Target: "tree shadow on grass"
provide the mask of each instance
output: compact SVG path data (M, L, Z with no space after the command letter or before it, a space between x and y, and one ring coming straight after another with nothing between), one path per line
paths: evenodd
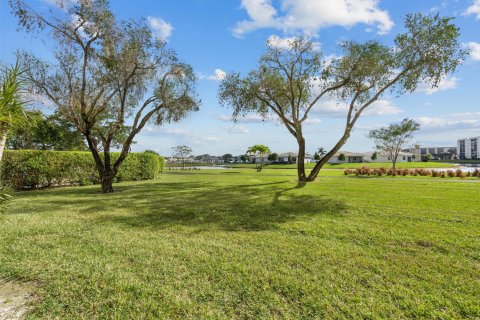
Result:
M95 214L95 221L99 223L116 223L132 227L151 228L194 227L197 231L217 229L229 231L246 230L250 231L276 229L283 223L317 215L341 217L346 209L344 203L340 201L326 198L311 192L297 192L306 186L300 183L293 188L288 186L289 181L283 181L253 184L221 185L204 182L164 182L142 183L115 188L118 192L106 196L92 193L92 188L56 190L54 198L49 201L49 211L63 209L87 215Z

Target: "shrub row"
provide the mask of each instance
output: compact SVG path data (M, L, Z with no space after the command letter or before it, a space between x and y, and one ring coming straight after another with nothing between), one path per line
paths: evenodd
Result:
M461 169L444 171L440 170L414 169L384 169L386 168L372 169L365 166L355 169L345 169L344 172L345 175L370 176L381 176L385 175L390 176L420 176L443 177L441 178L450 177L458 177L462 178L469 177L476 177L480 178L480 170L476 169L471 172L463 172Z
M5 151L1 164L1 177L3 183L12 186L15 190L71 185L85 185L98 183L99 179L94 160L90 152L68 151L17 150ZM128 181L154 179L163 169L164 163L163 158L154 153L148 152L141 153L130 153L122 164L116 177L116 181ZM113 161L118 158L119 153L112 153L112 157Z

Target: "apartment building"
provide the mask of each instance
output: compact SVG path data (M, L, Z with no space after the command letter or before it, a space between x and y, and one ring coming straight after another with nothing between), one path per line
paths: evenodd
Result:
M479 146L480 142L480 136L477 137L467 138L457 140L457 144L458 156L460 160L475 160L480 159L480 150Z

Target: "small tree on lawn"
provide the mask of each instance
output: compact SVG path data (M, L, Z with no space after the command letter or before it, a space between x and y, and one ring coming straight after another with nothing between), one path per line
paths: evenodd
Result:
M314 160L318 161L324 157L327 152L323 147L320 147L317 152L314 153Z
M222 159L226 162L230 161L233 157L233 155L228 153L229 154L226 154L222 155Z
M290 41L288 46L279 46L274 43L268 43L267 52L260 58L258 67L242 77L239 73L230 73L222 80L219 90L220 104L232 106L234 120L250 112L254 112L266 118L276 116L298 143L297 175L299 181L314 181L322 167L336 154L347 141L355 125L362 114L387 92L393 92L398 95L415 91L421 83L436 87L447 76L456 71L457 67L464 59L468 52L459 41L459 30L452 22L452 18L444 18L437 15L409 14L405 20L405 32L395 37L393 46L389 47L377 41L358 43L351 41L344 42L341 46L343 53L338 59L323 59L313 43L307 39L301 38ZM307 177L304 162L306 145L303 127L313 109L317 106L318 101L334 99L345 108L345 126L338 141L315 165Z
M259 156L260 160L260 164L259 166L255 159L256 168L257 172L261 172L263 164L263 159L264 155L269 153L270 149L266 146L264 145L258 144L252 146L248 148L246 153L254 157Z
M272 153L268 156L268 160L272 162L277 160L278 158L278 154L276 153Z
M344 162L346 159L346 157L344 153L340 153L338 157L338 160L342 162Z
M433 157L431 153L428 153L426 157L427 159L427 161L431 161Z
M199 103L194 92L196 80L192 67L179 61L175 52L166 48L165 43L155 38L144 20L136 21L117 21L106 0L57 1L64 4L62 8L53 9L42 15L31 8L22 0L9 0L12 10L18 18L20 27L29 32L48 32L48 36L53 42L56 63L47 63L26 52L19 54L34 93L47 97L55 106L64 119L73 124L82 133L93 156L100 179L102 192L107 193L113 192L113 181L122 163L129 153L135 138L147 123L158 125L183 119L190 111L198 110ZM113 160L110 152L113 147L119 150L119 156Z
M173 152L173 157L177 159L180 159L182 163L182 169L185 169L186 160L191 156L192 156L192 150L190 147L183 145L181 146L177 146L172 148Z
M375 130L370 130L369 137L375 141L377 150L378 150L386 154L392 162L392 166L395 170L398 156L402 148L413 136L414 132L420 129L420 124L411 119L405 119L399 124L393 124L389 126Z
M378 157L378 156L377 152L373 152L372 157L371 155L371 159L372 161L376 161Z

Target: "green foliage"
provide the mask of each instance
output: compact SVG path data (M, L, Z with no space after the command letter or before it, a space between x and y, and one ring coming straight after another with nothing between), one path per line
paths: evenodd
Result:
M232 159L233 157L233 155L229 153L222 155L222 159L225 161L228 161Z
M26 120L23 124L12 127L8 135L7 142L8 149L17 150L21 149L40 150L58 150L63 151L76 150L80 151L87 150L82 134L77 129L74 125L62 118L57 112L51 115L47 116L40 111L26 111L25 116Z
M251 146L247 150L247 154L254 155L258 154L262 155L267 153L271 151L270 150L267 146L259 144Z
M268 156L268 160L271 161L276 161L278 158L278 154L276 153L272 153Z
M372 156L371 157L372 162L373 161L377 160L378 156L377 152L373 152Z
M317 152L314 153L314 160L316 160L317 161L321 159L326 155L327 151L325 148L321 147L320 147Z
M269 147L268 147L264 145L258 144L252 146L247 149L246 153L252 156L254 156L258 155L261 157L260 160L260 165L255 167L259 173L262 169L263 161L263 155L269 153L270 151ZM255 159L255 163L257 163Z
M395 45L389 46L375 40L363 42L347 41L341 44L342 53L339 57L331 59L322 58L321 54L309 39L302 37L289 41L288 46L280 47L269 43L266 53L259 59L258 67L244 76L239 73L230 73L221 82L218 95L221 105L230 106L233 110L233 121L248 113L256 113L263 118L277 118L293 136L299 145L299 153L304 153L305 140L302 127L308 119L311 111L318 102L327 99L333 99L347 106L345 127L337 143L318 162L307 178L302 164L298 172L299 181L313 181L321 169L342 147L348 140L355 125L362 114L384 95L393 92L398 95L414 92L420 85L427 84L436 88L442 80L456 71L458 67L466 58L468 51L463 48L459 39L460 33L452 18L444 18L437 15L414 14L405 16L405 32L394 38Z
M102 182L102 191L106 193L113 192L112 182L136 137L143 129L147 123L158 125L179 121L184 118L192 111L197 111L200 103L195 91L196 83L196 76L191 66L181 61L174 50L167 48L166 43L154 36L145 19L120 21L110 9L110 4L108 0L73 1L59 10L37 12L24 0L9 0L11 11L18 19L19 27L29 33L38 32L43 35L49 35L50 48L56 61L44 61L25 51L18 54L33 93L43 96L49 99L65 120L72 124L82 133L93 156ZM113 163L108 153L113 149L119 150L120 154Z
M16 151L6 151L2 162L1 171L2 180L16 189L47 187L67 185L84 185L98 183L99 179L94 160L89 152L73 151L14 150ZM155 178L163 169L164 165L164 159L152 153L146 152L141 153L130 153L122 164L116 177L117 181L146 180ZM112 153L112 159L114 160L120 155L117 153Z
M426 155L428 161L431 161L433 157L431 153L428 153L427 156Z
M409 140L413 138L413 132L420 130L420 124L412 119L404 118L400 124L392 124L387 127L382 128L370 131L368 136L375 141L376 145L376 149L385 153L391 159L394 166L394 168L399 154L402 148Z
M20 66L18 62L12 67L7 67L3 70L1 70L0 77L0 130L6 132L12 125L21 121L24 117L24 107L26 103L21 97L25 84L24 71Z
M13 191L11 187L10 186L2 185L0 187L0 210L2 209L5 203L13 198L12 193Z
M344 153L340 153L338 157L338 160L341 161L345 161L346 157Z

